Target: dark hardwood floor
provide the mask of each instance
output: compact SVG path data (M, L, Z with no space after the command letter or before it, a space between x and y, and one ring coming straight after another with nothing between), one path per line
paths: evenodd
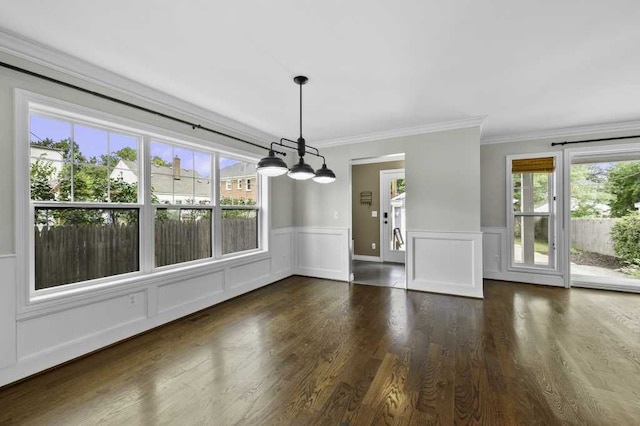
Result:
M293 277L196 314L12 386L0 390L0 424L55 424L178 425L287 424L300 425L445 424L545 424L639 425L640 421L640 295L578 289L570 290L538 286L485 281L485 301L299 277Z

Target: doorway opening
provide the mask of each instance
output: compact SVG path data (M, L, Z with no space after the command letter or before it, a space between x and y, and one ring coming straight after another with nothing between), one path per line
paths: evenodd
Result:
M404 166L404 153L389 156L351 161L352 202L351 209L351 232L352 240L351 263L351 280L355 283L402 288L406 288L405 258L406 254L406 186Z
M598 152L582 152L572 153L570 160L570 243L569 264L571 286L633 291L640 291L640 147L630 150L622 150L614 148L604 149Z

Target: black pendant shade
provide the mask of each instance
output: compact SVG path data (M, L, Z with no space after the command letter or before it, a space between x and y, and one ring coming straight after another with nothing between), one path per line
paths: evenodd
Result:
M303 157L300 157L299 162L295 165L289 170L288 175L290 177L297 180L306 180L310 179L314 177L315 173L312 167L304 162Z
M321 169L317 170L313 179L315 182L323 184L331 183L336 180L336 176L332 170L327 168L326 164L323 164Z
M270 149L268 157L261 159L258 163L256 168L257 172L266 176L279 176L288 173L288 168L286 164L282 158L276 157L274 151Z

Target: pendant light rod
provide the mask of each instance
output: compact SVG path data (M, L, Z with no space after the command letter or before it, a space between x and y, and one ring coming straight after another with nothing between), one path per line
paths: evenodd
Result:
M300 84L299 87L300 103L299 107L300 123L300 138L303 138L303 128L302 130L303 122L303 111L302 106L303 102L302 95L302 84Z
M250 145L260 149L269 150L269 148L253 142L198 124L185 120L145 107L129 102L95 91L88 89L29 70L13 65L4 62L0 62L0 67L8 69L66 87L72 89L103 99L157 116L176 122L189 126L194 130L198 129ZM286 153L281 151L273 151L279 154L286 156Z
M299 142L295 141L285 138L281 138L279 142L271 142L271 150L274 145L279 146L290 149L295 150L299 148ZM317 148L305 144L305 154L308 154L323 158L323 162L325 160L324 156L319 154L319 150ZM273 150L277 153L278 151ZM284 143L287 142L288 144Z

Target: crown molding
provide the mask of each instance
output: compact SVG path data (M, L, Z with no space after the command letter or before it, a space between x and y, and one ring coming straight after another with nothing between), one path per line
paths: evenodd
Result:
M444 122L434 123L418 126L364 134L341 138L319 141L314 141L313 145L320 148L333 147L331 146L353 144L402 137L460 129L474 127L479 127L482 129L486 116L474 117L458 120Z
M592 135L603 135L609 133L620 133L625 132L640 131L640 121L628 121L623 122L594 125L571 127L549 130L491 137L485 138L481 138L481 145L508 143L527 141L546 140L559 139L577 137L586 137Z
M392 154L383 156L375 157L371 157L358 159L354 159L350 160L350 165L358 165L379 163L397 161L405 161L405 153L400 153L398 154Z
M138 82L90 63L81 59L45 45L10 32L4 29L0 29L0 51L13 56L98 86L164 109L208 123L222 131L260 142L267 142L274 140L275 136L225 116L201 107Z

